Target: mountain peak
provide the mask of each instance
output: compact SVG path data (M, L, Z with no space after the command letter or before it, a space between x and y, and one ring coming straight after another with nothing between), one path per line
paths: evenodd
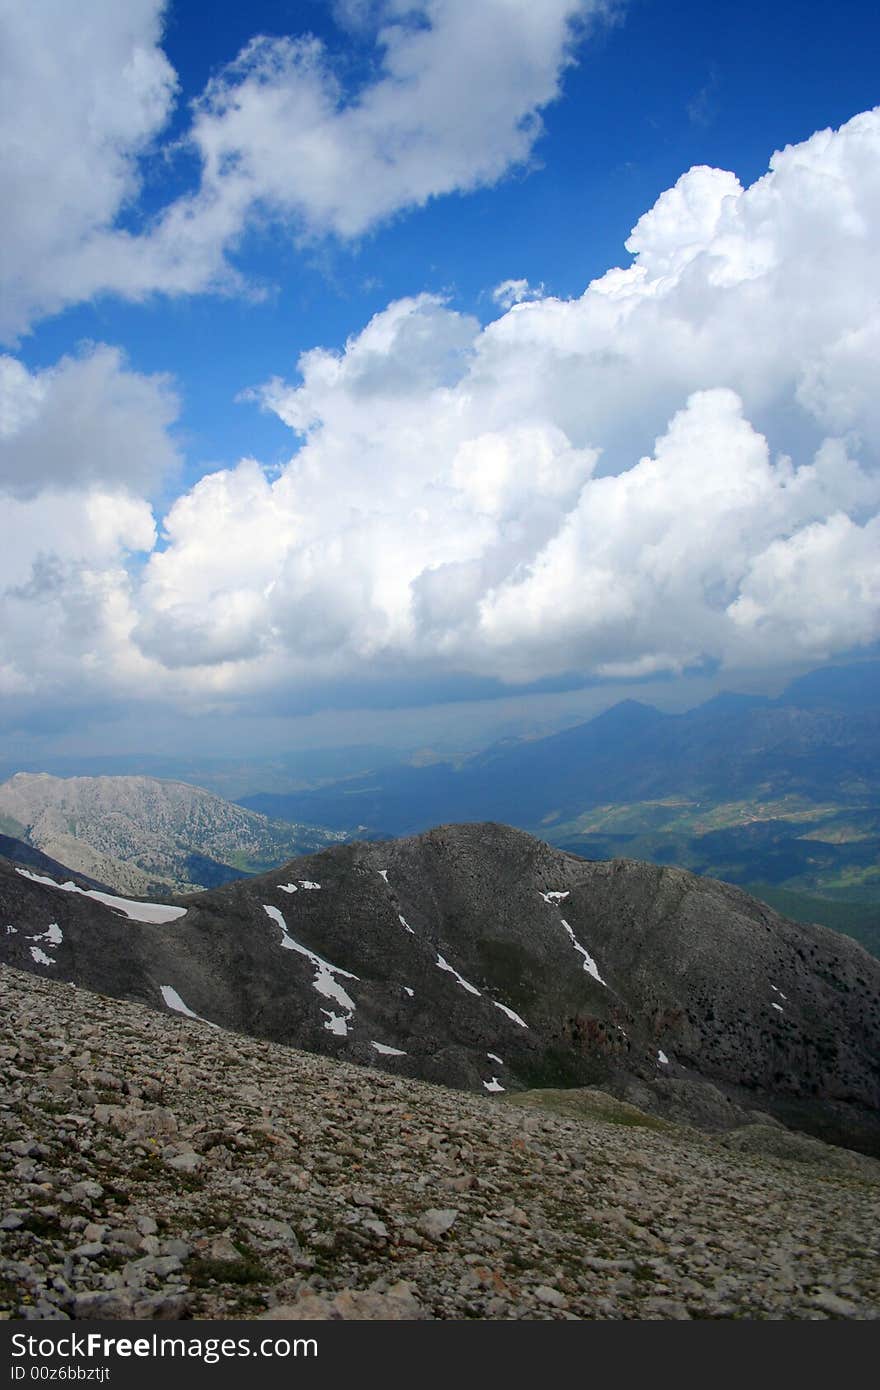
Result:
M0 960L57 979L199 1017L225 1028L481 1093L547 1086L598 1086L691 1122L720 1126L759 1109L788 1124L855 1147L880 1150L876 1097L880 1076L880 964L847 938L787 921L733 887L634 860L586 861L500 823L446 824L403 840L342 844L172 905L129 905L0 863L0 914L15 930L0 938ZM119 949L120 912L125 915L125 952Z

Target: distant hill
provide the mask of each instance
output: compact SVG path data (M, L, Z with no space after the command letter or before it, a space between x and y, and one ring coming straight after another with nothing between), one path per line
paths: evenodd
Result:
M778 699L725 694L682 714L667 714L633 700L620 703L590 721L546 737L499 744L456 763L383 767L310 791L288 795L261 794L242 798L240 805L275 816L350 829L357 825L391 834L411 834L443 820L497 818L529 829L550 828L596 806L637 803L678 796L697 802L730 802L744 797L774 799L795 795L813 802L855 806L880 805L880 662L866 662L855 668L830 668L794 682Z
M188 784L145 777L78 777L62 779L43 774L19 773L0 785L0 830L82 874L127 894L167 893L216 886L344 837L309 826L282 824Z
M464 760L382 768L293 796L264 794L243 798L242 805L269 815L330 825L361 836L413 834L444 821L493 819L508 822L591 859L626 856L672 864L741 884L760 882L835 902L880 903L880 661L817 671L795 680L778 699L725 693L684 714L667 714L637 701L623 701L592 720L547 737L504 741Z
M287 864L279 870L168 903L134 903L66 889L46 875L0 860L0 962L51 978L193 1016L242 1033L436 1082L492 1094L540 1087L597 1086L643 1109L712 1129L750 1123L758 1111L832 1142L880 1153L880 963L838 933L790 922L735 888L673 869L627 860L591 863L504 825L450 825L399 842L343 844Z

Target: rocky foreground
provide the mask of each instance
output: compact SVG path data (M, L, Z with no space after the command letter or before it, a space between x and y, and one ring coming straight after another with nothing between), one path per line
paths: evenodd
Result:
M512 1098L468 1095L263 1042L0 967L2 1092L0 1117L0 1307L12 1318L355 1318L498 1319L877 1318L880 1314L880 1163L821 1144L767 1122L715 1136L665 1123L592 1090Z

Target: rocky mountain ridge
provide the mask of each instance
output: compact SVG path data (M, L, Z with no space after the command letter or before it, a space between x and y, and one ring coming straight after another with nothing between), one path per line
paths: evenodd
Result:
M734 888L680 871L629 861L587 862L506 826L447 826L409 840L341 845L289 863L282 870L161 905L124 902L0 861L0 960L45 976L207 1020L227 1029L346 1060L381 1066L392 1073L499 1095L546 1086L599 1087L654 1113L718 1130L772 1116L783 1124L865 1152L880 1152L880 963L835 932L791 923Z
M345 837L316 828L277 822L189 784L138 776L56 778L46 774L18 773L0 785L0 827L78 872L111 885L116 891L132 895L183 891L213 886Z

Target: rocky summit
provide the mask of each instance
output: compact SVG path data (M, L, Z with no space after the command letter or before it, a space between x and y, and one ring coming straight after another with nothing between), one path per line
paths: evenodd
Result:
M399 1078L417 1078L497 1097L546 1088L597 1088L650 1113L718 1132L771 1120L848 1148L880 1153L880 963L855 943L829 930L790 922L735 888L677 870L624 860L591 863L503 825L449 826L401 841L342 845L291 862L270 874L165 902L132 902L95 889L77 878L0 860L0 960L33 973L344 1061L374 1065Z
M0 1108L0 1314L17 1318L528 1319L873 1319L880 1316L880 1265L876 1257L880 1164L762 1122L714 1135L667 1123L592 1088L505 1096L467 1094L267 1043L0 966L3 1093Z
M75 870L131 895L181 891L213 886L346 836L319 828L278 822L234 804L213 793L185 783L142 776L54 777L44 773L18 773L0 785L0 829Z

